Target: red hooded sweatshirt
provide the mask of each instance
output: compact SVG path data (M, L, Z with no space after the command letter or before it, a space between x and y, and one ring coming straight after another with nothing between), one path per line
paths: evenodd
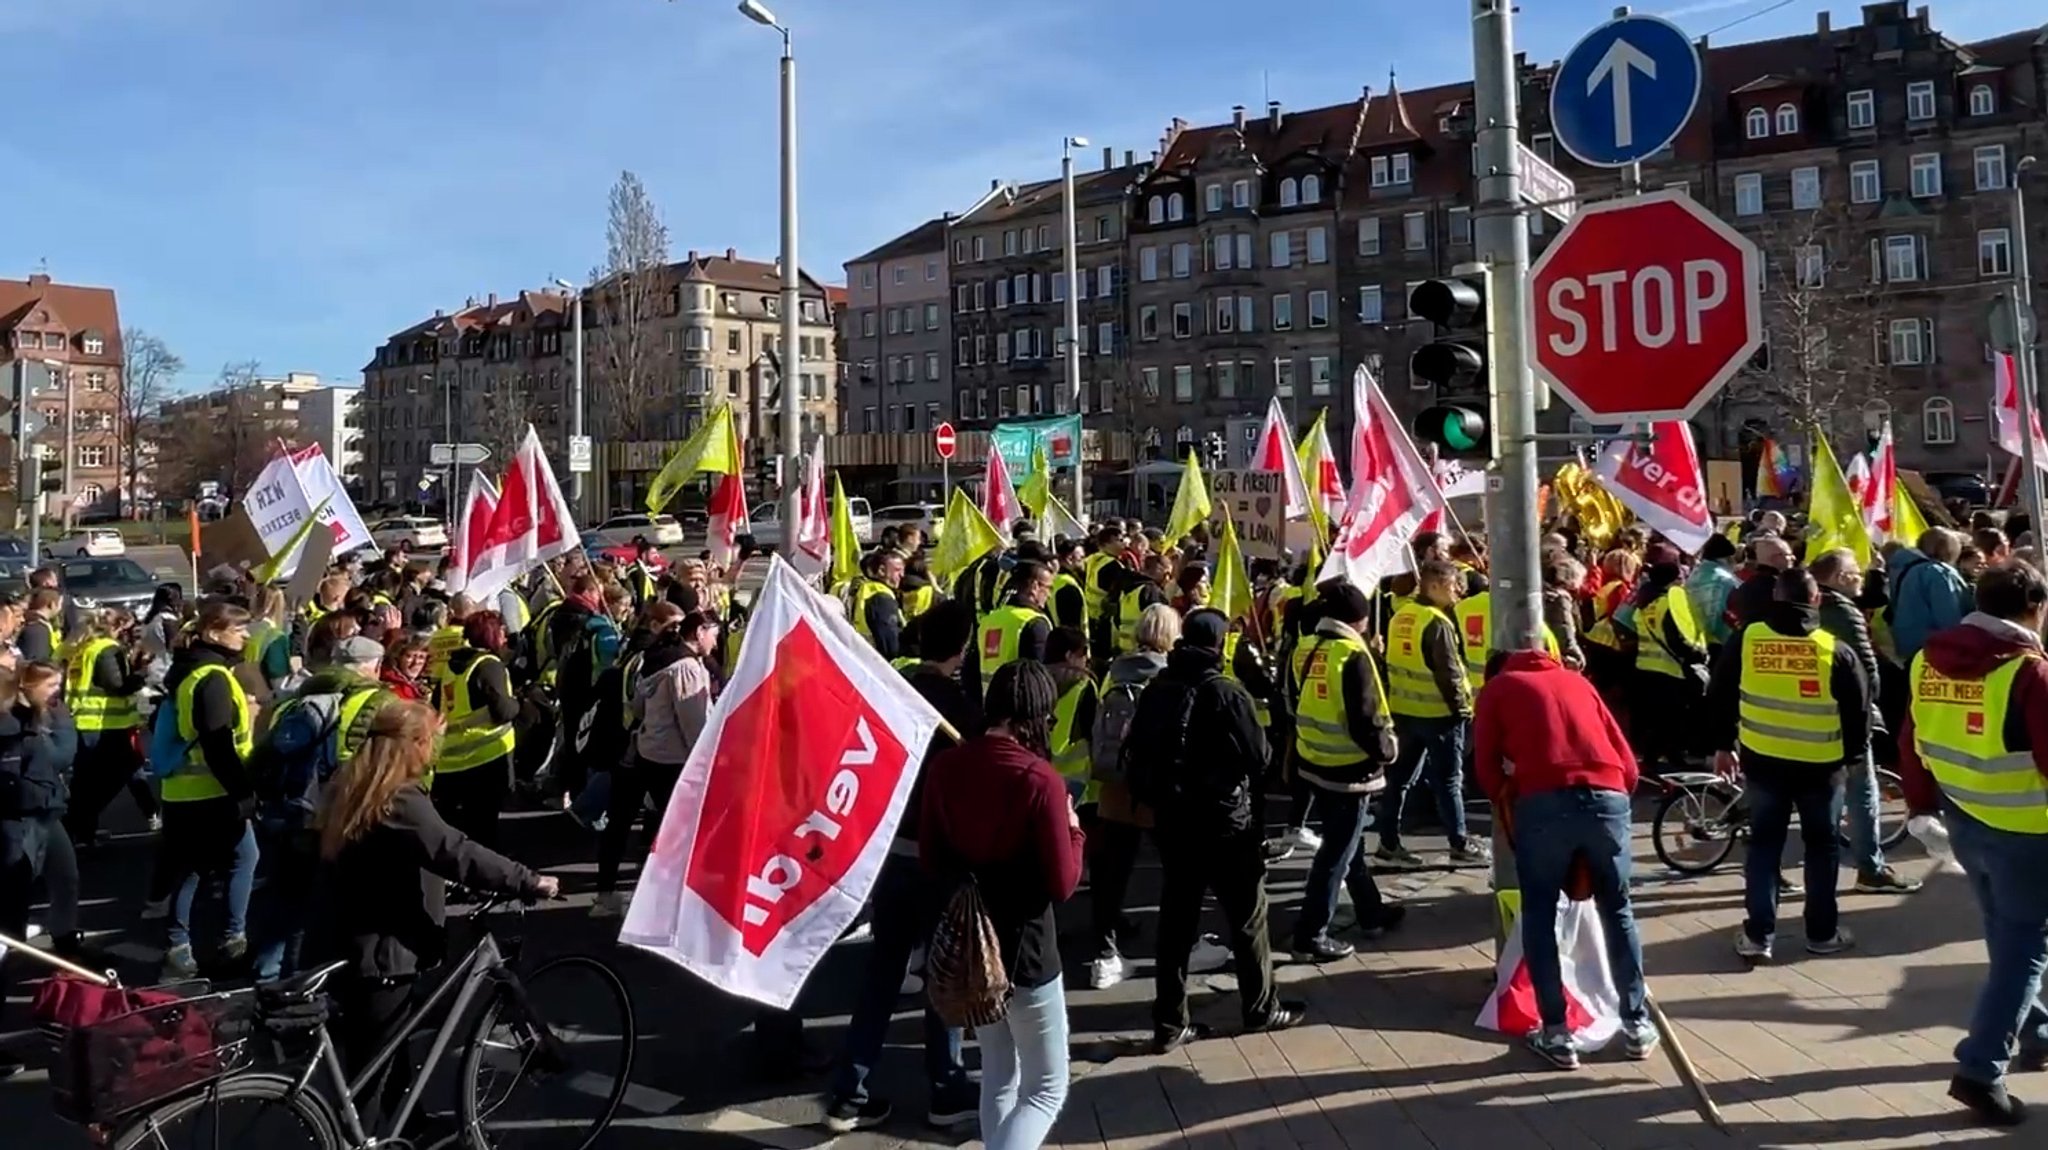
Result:
M2015 626L1980 613L1968 615L1962 623L1931 635L1922 652L1937 672L1955 678L1980 679L1988 676L2009 660L2031 652L2034 656L2016 675L2006 713L2004 740L2009 751L2031 751L2037 771L2048 778L2048 661L2042 660L2042 645ZM1899 736L1901 782L1912 813L1935 813L1939 808L1939 786L1923 762L1916 745L1914 724L1909 706Z
M1591 682L1542 651L1519 651L1511 654L1478 694L1474 729L1476 772L1483 791L1498 801L1509 780L1506 765L1512 765L1512 790L1519 796L1578 786L1632 793L1638 781L1638 765L1627 740Z

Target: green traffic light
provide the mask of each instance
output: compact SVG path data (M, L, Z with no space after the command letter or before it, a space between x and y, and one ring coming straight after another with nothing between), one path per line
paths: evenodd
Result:
M1441 438L1443 444L1455 451L1464 452L1476 449L1480 444L1479 434L1473 425L1478 421L1469 413L1459 409L1446 413L1443 423Z

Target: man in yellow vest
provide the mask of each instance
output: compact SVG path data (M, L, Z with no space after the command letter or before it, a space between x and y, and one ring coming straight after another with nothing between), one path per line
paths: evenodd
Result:
M1465 572L1464 577L1469 591L1457 601L1454 610L1469 687L1475 695L1485 683L1485 669L1495 649L1493 642L1494 632L1490 586L1486 577L1475 572ZM1545 648L1552 657L1563 660L1554 630L1545 622L1544 629Z
M1048 565L1029 559L1019 561L1010 571L1007 602L981 617L971 658L975 665L975 676L971 681L979 683L978 695L985 695L989 684L1000 667L1019 658L1043 662L1052 624L1043 613L1054 577Z
M1639 636L1632 678L1632 736L1645 774L1687 769L1687 753L1696 749L1697 713L1707 661L1705 630L1694 615L1684 584L1677 551L1664 543L1651 548L1645 581L1637 589L1634 615L1626 622ZM1615 625L1625 625L1618 612Z
M103 612L106 625L85 631L65 663L64 697L80 737L70 804L63 821L74 843L88 847L96 841L101 813L124 787L134 788L139 759L133 733L144 722L136 698L147 682L139 659L131 658L135 636L133 616L118 608Z
M1089 617L1082 579L1086 572L1087 554L1082 540L1063 540L1056 556L1058 568L1047 610L1056 626L1076 628L1085 634Z
M849 617L855 628L887 660L901 655L901 638L904 620L896 589L904 577L905 558L895 550L880 550L869 554L862 562L863 576L854 581L848 595Z
M2048 964L2048 759L2048 664L2041 637L2048 620L2048 580L2024 561L2008 561L1981 574L1975 588L1975 613L1929 638L1910 666L1910 705L1900 734L1900 773L1910 811L1942 816L1955 857L1965 869L1986 925L1989 962L1965 1036L1955 1049L1958 1068L1947 1092L1988 1125L2013 1127L2025 1118L2024 1106L2006 1092L2006 1074L2016 1056L2022 1070L2048 1066L2048 1014L2040 997L2042 971Z
M1081 561L1080 579L1092 655L1098 664L1105 663L1112 654L1114 621L1108 614L1108 607L1117 587L1105 573L1123 567L1124 536L1120 524L1111 522L1097 529L1094 539L1096 549Z
M1085 636L1076 628L1055 625L1047 640L1045 659L1057 692L1049 741L1053 765L1066 783L1070 797L1081 807L1090 808L1099 800L1100 786L1090 780L1092 762L1090 740L1099 706L1100 691L1089 670Z
M1714 740L1717 770L1732 777L1739 764L1751 809L1751 839L1745 861L1746 921L1733 942L1738 955L1753 962L1772 959L1780 887L1779 868L1793 814L1798 814L1804 846L1806 951L1816 955L1838 954L1853 944L1852 936L1839 926L1837 901L1840 859L1837 831L1846 764L1863 762L1870 734L1871 701L1864 670L1854 651L1818 626L1819 589L1810 572L1798 568L1778 574L1773 607L1763 618L1745 627L1724 651L1707 700L1708 729Z
M1386 650L1389 705L1402 752L1375 818L1381 840L1373 861L1381 866L1414 868L1424 860L1401 845L1400 827L1405 801L1417 781L1426 777L1449 841L1453 866L1484 866L1492 856L1484 844L1467 839L1463 805L1463 758L1472 704L1458 629L1453 616L1463 584L1463 573L1448 559L1430 559L1421 563L1414 597L1398 604L1389 623Z

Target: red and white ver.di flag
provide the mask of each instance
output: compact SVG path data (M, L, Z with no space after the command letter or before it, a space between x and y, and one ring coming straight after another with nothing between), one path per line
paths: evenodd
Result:
M1010 539L1012 526L1019 520L1025 518L1027 513L1016 491L1001 453L990 444L982 494L982 511L1006 542Z
M480 468L472 471L470 485L454 537L450 541L450 568L446 577L447 588L450 594L465 593L469 587L476 560L487 548L487 538L498 500L498 490Z
M504 473L488 528L470 541L476 549L470 556L467 593L481 601L496 595L526 569L581 546L571 512L532 425Z
M1696 554L1714 532L1714 519L1705 494L1704 476L1688 425L1681 420L1647 425L1652 437L1648 444L1631 439L1644 425L1625 425L1622 436L1604 445L1593 470L1603 485L1636 516L1687 553Z
M707 541L712 563L721 568L730 568L737 558L737 537L750 531L749 512L740 473L726 473L718 476L708 506Z
M1858 500L1862 516L1874 544L1881 543L1890 538L1894 531L1893 510L1897 479L1896 458L1891 424L1888 419L1883 427L1878 444L1869 457L1869 464L1865 467L1865 457L1858 455L1848 477L1851 490ZM1867 471L1860 489L1856 482L1855 473L1859 469Z
M1277 396L1270 400L1264 423L1250 457L1250 468L1256 471L1282 474L1285 486L1286 502L1285 517L1291 521L1309 517L1309 493L1288 423Z
M805 980L853 920L872 889L908 804L919 764L940 717L783 559L776 557L758 596L731 680L714 706L675 787L622 926L620 941L660 954L727 993L779 1008L789 1008Z
M807 578L814 578L829 570L831 565L830 516L825 476L823 439L820 435L806 459L804 479L799 493L801 514L789 560L799 573Z
M1447 504L1431 472L1369 372L1361 365L1353 376L1354 421L1351 442L1351 486L1344 514L1336 526L1328 554L1316 580L1344 577L1369 593L1376 591L1381 578L1413 569L1412 538L1446 520Z
M1620 1032L1619 995L1611 976L1604 934L1592 900L1576 901L1561 897L1557 918L1558 949L1566 1007L1566 1024L1576 1048L1583 1052L1601 1049ZM1519 920L1508 932L1497 966L1497 983L1475 1022L1479 1027L1516 1037L1528 1036L1540 1028L1541 1020L1524 953Z
M2020 432L2019 393L2015 359L2011 354L1999 353L1995 357L1995 372L1996 380L1994 414L1995 430L1998 446L2018 458L2024 458L2024 448ZM2044 437L2038 410L2031 421L2036 468L2048 471L2048 437Z

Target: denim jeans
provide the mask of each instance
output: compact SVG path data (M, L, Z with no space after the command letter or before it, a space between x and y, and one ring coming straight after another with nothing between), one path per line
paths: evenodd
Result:
M2048 858L2048 837L2011 833L1991 828L1944 801L1944 817L1956 858L1963 866L1982 913L1989 965L1965 1036L1954 1051L1961 1076L1986 1084L2001 1084L2016 1046L2030 1052L2048 1049L2048 1012L2039 998L2044 968L2048 968Z
M859 995L853 1009L831 1089L833 1099L863 1103L868 1100L867 1079L880 1060L909 957L918 945L927 941L938 916L937 895L915 857L892 854L885 860L872 894L872 939ZM945 1091L961 1089L966 1082L960 1029L947 1028L928 1005L923 1013L925 1068L934 1101Z
M1848 817L1850 859L1859 878L1874 875L1883 869L1885 862L1878 836L1879 798L1873 758L1867 754L1864 764L1848 766L1837 819L1831 821L1830 826L1839 826L1841 811L1845 809Z
M1575 857L1584 860L1592 881L1592 895L1605 935L1609 967L1619 998L1622 1022L1639 1024L1646 1016L1646 989L1640 940L1628 891L1632 865L1631 842L1632 808L1629 796L1617 791L1574 787L1522 796L1514 806L1515 858L1522 898L1521 933L1525 959L1544 1027L1564 1027L1568 1015L1556 931L1557 907Z
M254 831L247 819L241 819L232 800L223 798L167 804L165 835L177 880L173 891L168 937L171 947L190 945L191 910L203 877L219 874L226 879L226 934L231 937L244 934L259 850Z
M1349 890L1360 923L1369 923L1378 917L1383 903L1362 848L1368 797L1365 793L1321 792L1316 797L1322 821L1322 843L1313 859L1299 917L1294 927L1293 940L1295 950L1309 950L1317 939L1325 937L1338 905L1340 885Z
M1400 826L1407 796L1419 778L1426 776L1452 850L1463 850L1467 845L1463 798L1463 751L1468 720L1462 717L1424 718L1394 716L1395 731L1400 745L1400 756L1383 793L1378 821L1381 852L1400 850Z
M1808 941L1832 939L1838 927L1838 894L1840 854L1836 817L1843 791L1843 771L1824 773L1817 768L1809 772L1750 776L1745 783L1751 806L1751 840L1745 862L1747 932L1751 939L1760 942L1770 939L1776 931L1779 872L1793 814L1798 814L1804 848L1805 924Z
M260 819L258 841L262 882L254 897L253 975L259 981L270 981L299 973L302 946L320 867L316 838L302 813L269 814Z
M979 1028L977 1035L982 1054L982 1077L980 1097L980 1132L985 1150L1036 1150L1045 1142L1063 1106L1069 1085L1068 1025L1062 981L1056 978L1042 987L1016 990L1009 1000L1005 1019L995 1024Z

